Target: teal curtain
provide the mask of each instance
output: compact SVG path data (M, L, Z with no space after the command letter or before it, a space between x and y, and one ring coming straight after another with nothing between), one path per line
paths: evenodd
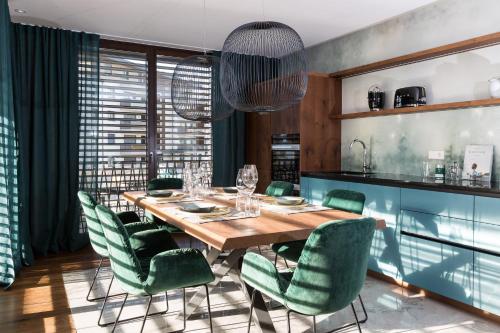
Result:
M245 114L236 110L230 117L220 120L212 122L212 145L213 169L212 182L213 186L234 186L238 170L243 167L245 160ZM219 73L217 72L212 75L212 85L219 84ZM214 51L211 55L221 57L221 51ZM212 105L218 104L213 102Z
M88 113L97 112L98 96L98 71L89 71L87 67L97 66L99 39L98 35L42 27L12 24L11 33L11 42L13 62L13 76L14 108L19 150L19 191L20 209L19 213L20 225L26 229L25 240L29 237L31 246L35 254L42 255L63 250L77 250L88 243L88 235L81 229L80 210L77 198L77 189L95 185L86 184L87 172L80 174L80 164L84 163L83 169L92 174L95 166L89 161L95 152L81 155L79 148L81 144L80 129L94 125L83 120ZM96 138L89 136L91 141Z
M214 186L234 186L238 170L243 167L245 160L245 113L236 110L229 118L212 122L212 129L213 157L213 179L212 181Z
M22 246L19 237L18 202L17 177L17 148L14 119L11 60L10 47L10 18L7 0L0 0L0 284L7 287L11 285L15 277L15 273L22 263Z

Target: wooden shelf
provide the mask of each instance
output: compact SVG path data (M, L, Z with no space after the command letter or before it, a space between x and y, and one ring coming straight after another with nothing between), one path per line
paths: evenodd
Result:
M372 72L404 65L427 60L453 54L467 51L500 43L500 32L498 32L454 43L441 46L389 59L336 72L330 74L331 77L339 79L360 75Z
M421 113L428 112L473 108L497 106L500 105L500 98L496 98L492 99L487 99L467 101L455 102L420 106L394 109L384 109L380 111L370 111L337 115L332 118L336 119L352 119L374 117L387 116L403 114Z

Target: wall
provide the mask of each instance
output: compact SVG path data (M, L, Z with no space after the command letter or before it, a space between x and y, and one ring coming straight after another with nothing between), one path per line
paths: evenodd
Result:
M361 151L348 152L348 144L353 138L358 137L370 143L370 152L376 172L394 172L420 175L421 160L426 158L428 150L446 150L448 162L463 159L463 151L467 143L495 144L495 155L500 154L500 107L484 109L462 110L411 115L347 120L342 121L342 169L357 169L361 164ZM442 0L357 32L308 48L310 71L331 72L466 39L481 35L500 31L498 16L500 0ZM487 79L500 75L500 47L496 46L434 60L348 79L343 81L343 113L366 110L366 92L369 86L374 83L381 85L387 93L386 107L391 106L394 90L398 87L415 84L427 86L430 103L455 101L488 97ZM500 163L495 163L496 174L500 176Z

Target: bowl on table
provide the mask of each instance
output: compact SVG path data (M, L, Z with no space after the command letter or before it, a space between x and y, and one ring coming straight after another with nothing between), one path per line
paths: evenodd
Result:
M173 192L172 190L150 190L146 192L147 196L156 197L168 197L172 196Z
M304 198L295 196L284 196L280 197L277 197L276 199L276 203L283 205L294 206L303 204L305 200Z
M210 203L196 202L188 202L190 203L185 203L179 204L179 205L183 211L191 213L209 213L213 211L216 207L215 205Z
M225 193L229 193L234 194L238 192L237 188L235 187L224 187L223 190Z

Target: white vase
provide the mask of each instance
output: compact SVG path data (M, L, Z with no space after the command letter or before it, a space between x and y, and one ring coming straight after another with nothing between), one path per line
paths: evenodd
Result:
M494 98L500 98L500 77L494 77L489 80L489 92L491 97Z

